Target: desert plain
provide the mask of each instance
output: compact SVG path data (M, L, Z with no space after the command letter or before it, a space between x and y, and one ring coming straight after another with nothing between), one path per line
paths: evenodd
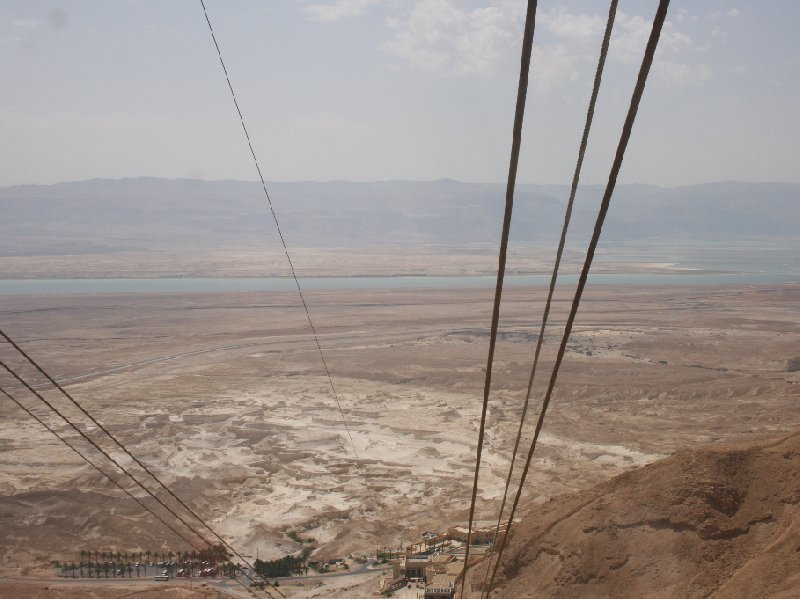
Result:
M338 399L338 405L296 292L0 296L1 326L102 423L244 556L271 559L310 548L321 558L374 554L381 547L400 547L420 540L421 533L466 524L488 347L492 288L309 291L305 295ZM522 500L522 516L552 497L592 486L622 472L701 443L755 438L800 429L800 375L789 364L800 352L800 285L710 285L590 286L582 303ZM186 542L167 530L6 398L0 402L0 574L52 576L51 560L76 560L81 549L128 551L186 550ZM546 287L508 287L504 295L476 513L483 522L496 521L532 360ZM531 417L537 413L571 298L571 288L558 290L531 401ZM0 358L37 386L38 391L80 424L87 421L5 344ZM33 397L3 373L0 385L68 438L80 441ZM534 420L529 417L521 445L528 446ZM317 596L340 596L330 588ZM100 443L117 456L111 443Z

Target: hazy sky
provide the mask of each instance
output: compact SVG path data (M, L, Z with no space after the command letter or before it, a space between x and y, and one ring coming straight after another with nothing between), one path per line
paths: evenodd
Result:
M267 180L359 180L451 178L468 181L505 181L525 2L505 0L205 0ZM6 0L0 4L0 185L132 176L257 179L198 0ZM674 0L622 172L621 181L674 185L723 180L799 182L800 96L800 2L793 0L734 1ZM561 183L570 181L607 9L602 1L540 0L519 176L520 182ZM621 0L584 176L585 183L605 182L657 0Z

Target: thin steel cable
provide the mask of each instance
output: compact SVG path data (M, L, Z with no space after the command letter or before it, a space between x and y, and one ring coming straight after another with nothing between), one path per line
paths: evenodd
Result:
M68 447L82 459L99 473L110 481L126 495L132 499L152 515L177 536L184 540L193 549L198 550L198 547L181 533L175 529L138 498L132 494L115 480L112 476L104 471L65 438L60 435L44 421L2 387L0 387L0 392L13 402L21 409Z
M213 42L217 52L247 143L267 201L269 210L272 216L293 278L315 343L336 404L352 447L359 473L363 481L370 500L374 502L374 499L365 476L359 455L328 366L306 301L282 231L255 152L225 64L206 8L204 0L200 0Z
M660 0L630 103L612 166L582 270L556 358L523 471L501 544L487 591L488 595L498 570L507 541L510 535L510 530L545 417L557 379L559 370L579 306L603 226L635 120L669 6L669 0Z
M522 129L526 99L538 0L528 0L521 52L519 82L515 110L511 153L507 180L505 209L498 260L498 271L492 316L490 341L487 361L481 417L478 438L474 476L469 515L464 567L462 571L462 585L460 597L463 597L469 561L469 553L477 494L486 418L491 386L492 372L505 270L508 243L513 207L514 193L521 143Z
M531 394L550 311L551 305L570 221L575 197L577 190L594 114L597 99L601 85L604 67L608 52L610 40L617 9L618 0L611 0L608 15L605 31L603 37L591 95L580 145L577 161L572 180L571 189L565 213L563 226L552 273L547 297L535 350L534 358L513 450L505 485L505 489L498 516L495 541L499 532L502 519L512 478L515 462L529 405ZM485 577L489 575L487 568Z
M4 369L70 426L74 430L132 480L139 487L154 499L173 516L212 549L215 545L209 541L199 532L145 486L114 458L110 455L85 433L63 414L51 403L9 366L0 360L0 366ZM0 335L4 336L10 343L66 395L71 398L62 388L4 333L0 330ZM201 519L192 512L186 505L181 502L183 506L193 514L200 522L220 539L224 545L249 566L253 567L223 540ZM129 452L125 450L128 456L136 460ZM285 597L281 592L275 589L281 597ZM250 581L257 582L245 574ZM112 435L103 429L113 440ZM156 478L162 487L166 487ZM272 585L264 578L265 583ZM97 422L89 415L93 422ZM81 408L84 413L89 414Z

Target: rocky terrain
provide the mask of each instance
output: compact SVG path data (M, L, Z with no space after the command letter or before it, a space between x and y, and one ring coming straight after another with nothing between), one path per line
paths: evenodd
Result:
M800 431L791 436L746 443L719 444L698 449L680 451L670 457L616 477L587 491L556 497L531 511L513 530L492 597L543 598L594 597L647 598L699 597L788 599L800 593ZM473 578L483 579L482 567Z
M278 557L311 546L319 556L339 556L418 540L421 531L443 529L466 520L488 337L489 290L394 290L312 292L308 299L358 457L353 448L294 294L101 294L82 296L1 297L0 314L4 330L14 337L183 498L246 556ZM800 290L795 284L778 287L592 287L581 310L525 494L523 512L564 493L587 489L624 471L705 441L753 439L800 427L799 372L790 372L800 339L796 316ZM50 559L74 560L81 549L136 551L184 550L186 546L6 400L0 401L0 564L4 573L51 573ZM544 289L514 287L505 296L478 506L479 519L495 519L535 340ZM551 364L556 336L567 308L567 289L557 296L542 367ZM67 430L4 376L1 384L60 430ZM4 346L1 357L34 381L37 375ZM41 390L74 418L80 417L45 386Z

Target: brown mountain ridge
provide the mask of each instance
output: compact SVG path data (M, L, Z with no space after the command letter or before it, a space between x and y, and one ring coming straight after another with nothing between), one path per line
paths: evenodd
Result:
M525 517L512 531L491 598L558 598L593 597L638 598L713 597L721 599L759 598L782 599L800 597L800 431L790 436L757 442L719 445L682 451L637 470L630 471L583 492L557 497ZM470 587L477 588L484 575L483 566L472 572Z

